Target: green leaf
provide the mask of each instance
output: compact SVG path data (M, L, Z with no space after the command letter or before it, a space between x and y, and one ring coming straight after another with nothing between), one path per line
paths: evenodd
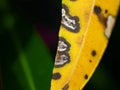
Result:
M0 48L1 52L0 56L0 60L2 71L2 85L3 90L49 90L50 88L50 81L52 72L53 62L51 55L49 51L40 37L33 29L31 24L28 24L28 22L20 23L18 22L22 22L23 18L22 20L16 22L16 27L12 28L14 29L10 31L8 30L1 30L3 31L1 35L0 33L0 42L1 40Z

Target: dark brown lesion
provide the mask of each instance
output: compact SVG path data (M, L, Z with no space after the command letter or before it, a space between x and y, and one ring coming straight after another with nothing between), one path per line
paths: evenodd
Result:
M68 30L72 32L76 32L75 33L79 32L80 28L80 24L77 22L79 22L79 18L76 16L72 16L69 14L69 10L67 6L63 4L62 7L62 16L61 25Z
M88 79L88 75L86 74L85 73L84 79Z
M91 54L92 56L96 56L96 50L92 50Z
M61 74L58 72L54 73L53 72L52 79L57 80L61 78Z
M55 67L57 68L62 67L66 64L70 62L70 57L68 53L58 53L56 56L54 68Z
M107 27L107 17L106 17L103 15L101 7L96 5L95 7L94 5L94 12L98 17L99 21L106 27ZM109 10L105 10L105 13L109 12L107 11Z
M59 37L58 46L57 50L60 54L61 53L69 51L71 46L69 42L66 41L63 37Z
M54 67L59 68L59 67L63 67L65 64L70 63L70 59L69 52L71 46L69 42L62 37L60 37L59 40L58 44L57 53L56 55Z
M68 90L69 89L69 85L67 84L61 89L64 90Z
M94 13L98 15L101 14L102 8L101 10L100 6L95 6L94 9Z
M105 11L105 14L109 13L108 12L107 8Z

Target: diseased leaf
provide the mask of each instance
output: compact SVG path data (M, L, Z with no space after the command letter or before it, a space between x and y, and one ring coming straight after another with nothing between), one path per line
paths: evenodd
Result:
M62 11L61 9L62 15L61 26L60 28L58 46L57 52L55 60L55 65L53 71L53 77L57 76L55 77L57 78L52 78L51 83L51 90L80 90L84 87L91 77L93 73L97 67L101 59L106 48L114 26L118 12L119 6L119 0L88 0L62 0Z

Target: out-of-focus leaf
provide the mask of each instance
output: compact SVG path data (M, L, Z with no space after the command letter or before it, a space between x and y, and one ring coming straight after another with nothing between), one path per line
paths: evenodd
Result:
M2 80L2 90L49 90L50 86L50 82L52 71L53 64L51 55L48 50L41 38L35 31L33 28L31 23L23 15L23 13L15 11L8 0L0 0L0 44L0 70L1 68L0 75L0 81ZM0 86L1 86L1 83L0 84ZM1 78L2 75L2 79Z
M5 1L7 0L0 0L0 9L6 9L8 5L9 4Z
M50 82L52 71L53 64L52 62L52 58L48 50L43 42L39 36L33 29L31 24L27 24L29 23L24 21L21 21L25 19L23 19L17 21L15 26L12 31L6 30L1 30L3 31L1 35L0 33L0 42L1 40L0 49L0 60L2 71L2 80L3 90L49 90L50 86Z
M0 90L2 89L2 84L1 81L2 83L1 71L1 64L0 66Z
M12 29L14 26L14 22L15 24L14 20L14 16L13 16L9 14L8 14L4 16L3 24L6 29Z

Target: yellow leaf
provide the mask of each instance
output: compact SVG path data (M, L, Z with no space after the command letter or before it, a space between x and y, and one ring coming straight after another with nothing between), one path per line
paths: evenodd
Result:
M53 74L51 82L51 90L80 90L83 88L90 78L98 65L104 52L113 29L117 15L119 7L119 0L62 0L62 17L60 30L59 34L59 38L57 52L55 60L55 66L54 64Z

